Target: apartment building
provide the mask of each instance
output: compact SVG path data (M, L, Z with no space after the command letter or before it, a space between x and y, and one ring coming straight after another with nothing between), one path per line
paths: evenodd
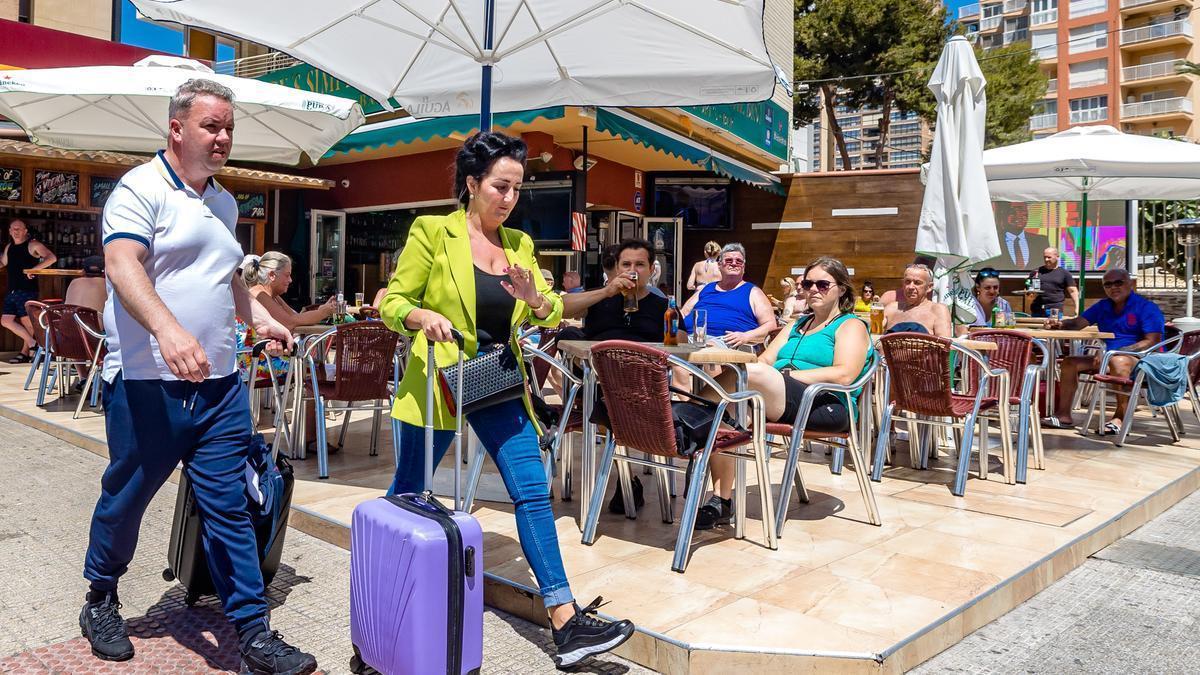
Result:
M837 105L834 111L850 157L850 170L881 168L906 168L919 167L923 151L931 140L930 128L914 113L906 113L894 110L890 112L890 124L887 137L884 141L883 161L880 167L876 167L875 158L880 136L881 109L875 108L854 109L844 105ZM811 125L811 149L809 157L809 170L814 172L845 170L836 142L833 126L829 123L828 114L823 111L822 116Z
M957 18L968 28L968 36L986 49L1017 42L1028 43L1049 79L1047 90L1030 121L1030 130L1039 138L1079 124L1108 124L1126 132L1194 140L1200 138L1193 113L1197 94L1193 76L1177 73L1177 66L1185 60L1197 60L1195 34L1200 16L1193 16L1194 0L993 0L962 7Z

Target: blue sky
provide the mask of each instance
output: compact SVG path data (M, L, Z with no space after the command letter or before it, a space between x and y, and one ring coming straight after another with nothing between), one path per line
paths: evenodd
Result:
M120 42L127 44L182 56L184 49L183 31L154 24L137 18L136 10L130 0L122 0L121 31ZM234 55L232 48L224 45L218 45L217 61L233 59Z

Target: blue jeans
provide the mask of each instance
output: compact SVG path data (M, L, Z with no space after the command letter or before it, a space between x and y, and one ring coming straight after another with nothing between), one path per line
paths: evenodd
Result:
M560 552L548 485L545 476L537 433L520 399L515 399L467 414L467 421L497 466L514 505L519 538L523 552L538 582L546 608L573 602ZM422 491L424 482L424 428L401 422L399 464L388 494ZM438 464L453 441L454 431L434 431L434 465Z

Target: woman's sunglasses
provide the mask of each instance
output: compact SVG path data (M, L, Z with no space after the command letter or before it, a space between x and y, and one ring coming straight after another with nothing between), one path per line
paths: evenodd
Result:
M978 276L982 278L999 278L999 272L995 270L983 270L978 273Z
M815 281L806 279L800 282L801 288L805 291L811 291L815 287L818 292L822 294L827 293L835 284L834 282L827 280L817 280Z

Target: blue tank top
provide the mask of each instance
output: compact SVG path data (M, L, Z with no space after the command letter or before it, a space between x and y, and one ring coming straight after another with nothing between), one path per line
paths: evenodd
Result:
M708 310L707 335L718 338L728 332L743 332L753 330L759 327L759 323L753 311L749 297L755 286L747 281L731 291L722 291L717 288L717 282L711 282L701 289L694 310L703 309ZM692 332L695 310L685 318L685 326L688 332Z

